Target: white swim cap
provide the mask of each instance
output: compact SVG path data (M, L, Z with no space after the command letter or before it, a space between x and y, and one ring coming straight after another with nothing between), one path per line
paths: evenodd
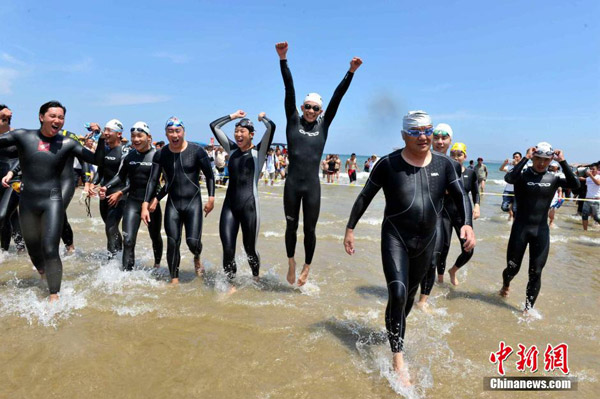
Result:
M403 118L403 130L408 130L412 128L418 127L429 126L433 124L430 117L425 111L419 110L415 111L409 111Z
M306 103L308 101L316 103L321 107L322 107L323 102L321 96L317 93L308 93L304 99L304 103Z
M149 127L146 123L142 121L139 121L135 123L131 129L131 133L134 133L134 131L142 131L148 135L150 135L150 131Z
M549 143L545 142L541 142L539 143L538 143L534 152L533 151L533 155L538 157L545 158L552 158L554 155L554 151L552 147Z
M444 123L440 123L435 127L434 132L434 134L438 133L438 131L442 133L448 133L448 134L452 140L453 133L452 129L450 126L450 125Z
M106 123L104 127L105 129L107 128L119 133L122 133L123 131L123 125L119 120L115 119L112 119Z

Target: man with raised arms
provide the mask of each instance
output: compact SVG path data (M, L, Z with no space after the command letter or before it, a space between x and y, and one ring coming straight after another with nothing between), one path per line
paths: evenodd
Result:
M499 294L504 297L508 297L510 283L520 270L522 260L526 249L529 244L529 279L526 290L526 298L524 312L525 316L534 305L541 287L541 275L549 254L550 242L550 233L548 223L548 214L553 197L559 187L575 189L579 188L579 182L566 161L562 150L554 150L548 142L541 142L535 147L529 148L524 158L510 171L505 176L505 182L514 185L514 191L517 210L512 227L507 249L507 266L503 272L503 286ZM548 173L548 168L553 158L560 163L564 174L564 178L557 174ZM522 170L530 159L533 163L532 167Z
M104 140L100 139L98 148L95 154L82 146L79 142L59 133L64 125L65 107L57 101L51 101L42 105L39 112L41 128L36 130L16 130L0 136L0 148L16 145L18 151L22 174L22 187L19 207L23 236L31 259L40 274L46 274L51 302L57 300L62 278L62 264L58 250L64 215L64 206L62 197L60 176L66 162L72 153L85 162L99 164L104 156Z
M279 42L275 47L280 59L280 66L285 88L285 110L287 122L286 133L289 155L289 167L284 189L284 210L287 224L285 236L286 250L289 264L287 279L290 284L294 284L296 280L296 263L294 259L300 208L302 205L304 229L305 262L298 280L298 286L304 285L307 280L316 244L316 235L315 231L320 209L320 193L319 170L324 147L330 125L334 118L342 98L349 87L354 73L362 63L361 58L355 57L350 61L350 69L336 89L324 114L322 97L316 93L310 93L305 97L301 108L303 116L300 116L296 107L296 98L294 84L287 60L288 42Z
M402 354L407 315L410 311L420 283L430 267L436 238L436 224L443 207L444 195L447 190L453 199L464 223L460 230L465 251L472 250L475 245L475 238L472 227L471 206L453 162L447 157L430 150L433 127L429 115L423 111L410 111L403 119L402 136L406 146L382 158L375 164L367 182L355 202L348 221L344 242L346 252L351 255L355 252L354 228L379 190L383 187L386 205L382 224L381 247L383 267L388 289L388 302L386 310L386 326L393 356L393 366L401 382L410 386L410 379Z
M156 197L160 174L162 170L166 179L168 197L165 209L164 226L167 237L167 258L172 284L179 284L180 246L183 226L185 226L186 242L189 249L193 254L195 270L198 275L203 272L200 256L202 249L201 237L202 231L202 201L199 182L201 170L205 177L209 198L204 208L205 215L209 214L214 207L215 183L210 160L206 151L200 145L185 140L185 128L183 122L175 117L170 117L165 124L166 135L169 143L154 155L149 179L142 208L142 220L148 225L151 220L149 208L151 202Z

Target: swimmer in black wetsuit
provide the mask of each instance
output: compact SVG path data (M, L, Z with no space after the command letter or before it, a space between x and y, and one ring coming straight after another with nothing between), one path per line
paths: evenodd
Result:
M202 201L199 182L200 170L204 174L209 198L204 208L205 215L209 214L214 207L214 197L215 189L214 176L207 152L200 146L185 140L185 131L183 123L177 118L171 117L167 122L165 128L169 143L154 155L152 168L142 207L142 219L147 225L150 221L149 204L156 195L161 169L166 179L168 197L165 212L164 222L167 239L167 260L173 285L179 283L180 248L182 229L185 224L187 246L194 255L194 265L197 275L203 274L203 267L200 258L202 247L201 239L202 229Z
M58 300L62 276L62 265L58 250L64 214L63 198L61 194L60 173L63 169L68 158L72 153L88 163L100 163L104 155L104 141L100 140L98 149L95 154L85 148L77 141L59 134L64 124L65 108L58 102L52 101L42 105L39 114L41 126L40 130L16 130L0 136L0 148L16 145L22 170L22 186L19 205L23 236L31 259L38 271L46 276L50 293L50 301Z
M153 158L157 151L151 147L152 139L148 125L144 122L137 122L131 129L131 140L133 148L123 159L118 173L99 190L100 198L104 199L106 193L111 187L122 185L125 180L129 182L127 198L125 202L123 216L123 249L122 264L123 270L131 271L135 263L135 245L141 219L142 204L144 200ZM152 243L154 255L154 267L158 269L162 257L163 245L161 234L162 213L159 201L165 193L159 192L151 202L149 208L152 217L148 225L148 229Z
M105 224L105 231L107 239L107 248L110 260L122 249L122 237L118 227L122 219L125 202L123 197L128 192L127 182L121 182L112 186L106 193L106 198L99 201L99 207L101 216ZM102 166L98 170L94 178L93 183L95 186L104 185L114 177L117 173L121 164L121 160L124 155L121 141L123 126L119 120L111 119L104 127L103 134L107 147ZM99 125L95 123L90 124L93 133L99 131Z
M8 250L12 235L18 253L24 252L25 248L24 241L22 237L17 209L18 203L18 193L16 193L8 182L12 176L5 180L0 187L0 246L4 251ZM5 176L18 161L18 153L15 146L0 149L0 176ZM8 133L11 129L12 111L4 104L0 104L0 134Z
M68 220L66 211L73 197L76 186L76 175L74 169L74 163L76 156L72 153L65 163L65 166L61 173L60 179L61 181L61 191L65 213L63 221L63 227L61 237L66 248L67 254L71 254L75 251L73 231ZM83 181L89 189L89 165L84 161L78 160L86 172ZM6 177L10 180L13 175L19 175L21 171L20 163L17 161L13 168ZM77 135L66 130L62 130L60 134L79 142ZM18 198L14 206L18 205Z
M472 195L473 220L479 219L480 214L480 196L478 186L477 176L474 170L465 168L464 163L467 156L466 151L466 144L457 142L451 148L450 154L452 159L459 163L461 167L463 185L466 193ZM461 246L461 253L457 258L452 268L448 270L452 284L457 286L459 283L456 277L456 272L467 263L472 258L474 250L467 251ZM453 228L460 240L460 227L464 224L453 201L445 202L444 210L448 213ZM441 260L445 264L446 260L445 258ZM445 256L448 256L446 251Z
M288 67L286 54L288 49L288 42L276 43L276 50L280 59L280 65L285 87L285 109L287 121L286 133L289 155L289 167L284 189L284 210L287 224L285 238L289 267L286 280L293 285L296 279L295 270L296 263L294 258L297 236L299 214L301 205L303 210L305 262L297 283L300 287L306 283L316 244L316 236L315 231L320 209L320 193L319 170L324 147L327 138L329 127L335 116L342 98L349 86L355 71L361 66L362 60L355 56L350 63L350 69L336 89L323 116L322 101L321 97L316 93L311 93L306 96L302 106L302 116L299 115L296 106L295 91L291 73Z
M391 347L394 357L393 366L403 383L410 384L402 355L406 316L410 311L420 283L431 264L436 234L436 223L443 206L443 196L447 189L455 202L465 224L461 227L461 237L464 241L465 250L470 251L476 243L471 224L471 210L470 203L455 168L449 158L430 150L432 129L430 117L423 111L411 111L404 117L403 136L406 146L380 159L374 167L364 188L355 201L347 226L344 242L346 253L354 254L354 229L357 223L378 191L383 187L386 203L381 238L381 245L383 268L387 283L389 297L386 312L386 326Z
M254 126L242 109L214 121L209 125L216 138L229 156L228 170L229 174L229 182L221 213L219 228L220 236L223 248L223 267L225 272L230 279L234 277L237 270L235 259L235 249L237 234L241 225L242 230L244 247L254 277L259 277L260 257L256 249L256 245L260 223L257 185L260 173L275 132L275 124L266 117L264 112L259 114L258 119L265 124L266 130L259 144L254 147L252 140L254 133ZM230 140L220 127L238 118L244 118L235 125L234 141Z
M525 157L509 172L505 176L505 181L510 184L514 184L514 193L518 211L513 222L507 250L507 266L503 273L503 286L499 294L504 297L508 296L510 283L519 271L527 245L529 245L529 279L526 290L525 314L534 306L541 287L541 274L548 257L550 244L550 234L547 222L549 209L555 192L560 187L574 189L579 188L579 182L566 161L562 150L555 150L547 143L543 142L534 147L529 148ZM549 165L554 158L561 164L565 178L547 171ZM534 165L523 172L524 167L531 158Z

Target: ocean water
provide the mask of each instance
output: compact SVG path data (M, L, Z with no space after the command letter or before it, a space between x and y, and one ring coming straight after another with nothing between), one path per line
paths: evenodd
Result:
M482 217L474 223L478 242L473 259L457 274L461 283L457 288L446 283L433 287L430 314L414 309L407 319L406 357L414 384L410 389L401 388L391 372L391 356L383 324L387 293L380 258L380 229L384 205L383 193L378 194L356 228L356 254L348 257L343 248L344 229L353 203L368 175L360 172L357 186L338 184L323 184L317 246L309 283L301 288L290 286L285 279L287 261L284 243L285 223L282 202L283 185L259 186L262 219L258 246L262 262L260 282L253 280L238 238L238 292L228 296L229 285L222 271L218 221L225 190L218 189L215 209L204 221L202 258L208 272L203 279L195 277L192 257L182 244L181 285L169 286L165 260L159 270L153 270L150 241L145 226L140 227L135 272L121 272L119 260L107 261L103 228L96 202L92 203L93 218L86 218L83 206L74 201L69 209L77 249L74 255L63 256L64 272L60 302L49 305L46 286L32 269L28 257L10 252L0 254L0 376L0 398L166 398L221 398L497 398L500 394L483 390L483 378L498 375L489 358L502 340L517 350L518 343L537 346L542 354L547 344L568 343L570 375L579 378L578 392L538 393L544 397L596 398L600 389L598 300L600 292L600 278L597 271L600 248L600 228L596 225L584 234L572 203L559 208L535 317L526 320L522 315L527 277L527 254L507 300L498 297L510 225L499 208L503 184L501 174L491 176L482 205ZM516 371L514 353L505 364L508 375L562 376L561 371L543 372L543 354L538 373ZM296 257L299 264L304 260L301 225ZM448 261L450 265L458 255L458 241L454 237ZM530 398L529 392L509 392L511 398Z

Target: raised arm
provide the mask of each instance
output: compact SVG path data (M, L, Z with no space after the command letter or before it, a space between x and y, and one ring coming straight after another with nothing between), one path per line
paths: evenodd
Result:
M284 105L287 119L298 116L298 112L296 107L295 90L291 72L288 66L287 60L288 42L279 42L275 47L280 59L280 66L285 88L285 96Z
M555 150L555 158L560 164L564 174L566 178L560 178L559 186L565 188L576 189L580 187L580 183L572 170L565 159L562 150Z
M325 111L323 119L325 126L329 126L333 120L336 114L340 104L341 100L345 94L349 87L355 72L360 66L362 64L362 60L358 57L354 57L350 63L350 68L341 82L337 87L334 92L330 101Z
M239 109L236 113L224 116L210 123L210 127L215 137L228 155L232 150L237 149L237 144L233 141L228 138L226 134L222 131L221 127L235 119L240 110Z
M258 157L259 163L258 168L259 174L266 159L266 154L272 142L276 127L275 123L266 117L266 114L263 112L259 114L258 120L264 123L266 127L266 130L261 139L261 142L257 145Z

